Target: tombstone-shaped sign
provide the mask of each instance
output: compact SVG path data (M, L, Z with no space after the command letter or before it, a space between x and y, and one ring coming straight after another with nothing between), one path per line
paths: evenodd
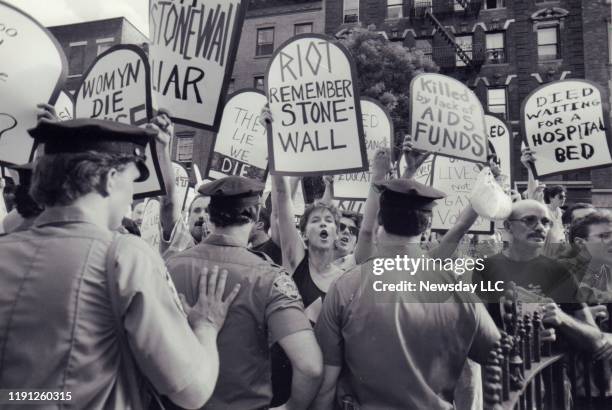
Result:
M67 64L64 53L52 34L33 18L17 8L0 0L0 163L11 164L23 164L32 160L34 141L28 134L27 130L37 125L37 104L44 103L54 105L66 78Z
M174 173L175 179L175 188L177 197L181 200L181 209L184 209L190 182L189 176L185 168L179 163L173 162L172 165Z
M354 64L348 51L330 37L314 34L301 34L292 38L278 48L269 63L266 78L266 88L268 101L273 118L268 146L271 173L300 176L357 172L367 169L367 158L360 106Z
M72 95L68 91L62 90L59 95L54 107L56 114L60 121L65 121L70 120L74 118L74 101Z
M147 58L143 51L135 45L119 45L111 48L99 56L84 75L81 83L75 95L75 118L91 118L114 121L139 126L145 126L152 117L152 110L150 90L150 73ZM134 199L166 194L158 161L155 142L152 137L146 149L146 164L150 172L149 177L145 181L134 183Z
M245 0L198 0L182 1L150 0L149 7L150 44L149 51L152 73L152 83L155 107L169 109L175 122L216 131L220 122L224 98L230 81L243 23L246 4Z
M410 85L411 99L410 103L411 133L415 148L446 156L477 162L486 162L488 146L483 107L475 94L464 84L453 78L439 74L430 73L415 76Z
M159 220L160 216L160 204L158 200L154 198L148 198L145 205L143 215L141 226L140 225L141 238L155 249L158 250L160 245L160 224Z
M367 97L361 97L361 109L364 129L369 169L364 171L354 173L342 174L334 176L333 193L333 197L339 199L352 199L356 200L367 199L371 180L371 173L370 171L375 154L381 148L387 148L391 150L393 138L393 123L386 109L379 103L375 100Z
M602 93L597 85L588 81L572 79L554 82L540 87L533 91L522 104L521 115L524 138L528 147L532 150L535 157L534 172L538 177L612 165L612 159L609 148L609 107L602 102Z
M221 123L209 164L208 177L217 179L227 176L236 175L258 180L262 182L266 181L268 162L268 154L266 128L260 124L259 119L262 107L266 104L266 98L264 93L258 90L241 90L230 97L224 108Z
M502 174L507 181L508 187L512 185L511 165L512 163L512 136L508 127L503 121L496 117L491 115L485 115L485 119L487 127L488 143L489 141L490 154L495 154L497 158L497 164L500 168Z

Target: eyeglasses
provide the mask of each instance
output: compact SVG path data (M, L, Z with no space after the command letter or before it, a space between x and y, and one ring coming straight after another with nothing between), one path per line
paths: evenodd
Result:
M539 218L536 216L526 216L526 217L515 219L508 219L511 221L517 221L521 222L530 228L534 228L538 223L539 222L546 228L552 227L553 221L548 218L544 217L543 218Z
M351 235L357 236L359 232L359 230L355 227L349 226L343 223L340 223L339 227L341 232L342 232L348 228L349 231Z
M589 237L598 239L601 243L608 242L612 239L612 232L605 232L600 234L594 235L589 235Z

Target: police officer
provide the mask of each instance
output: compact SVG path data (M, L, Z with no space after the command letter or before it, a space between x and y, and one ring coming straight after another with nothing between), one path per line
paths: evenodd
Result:
M483 364L490 349L499 337L498 330L481 303L435 303L455 297L451 294L430 294L418 292L418 282L432 280L440 281L451 280L443 274L434 279L434 272L417 273L413 276L401 266L380 273L381 265L388 269L390 265L379 262L399 257L421 258L425 256L420 247L420 236L429 226L435 200L444 197L444 193L411 180L399 179L386 182L381 187L378 240L378 255L340 277L330 289L315 328L315 332L323 353L325 367L323 384L314 405L316 409L330 409L337 391L340 399L362 408L393 409L453 409L453 393L467 357ZM376 291L386 284L407 284L416 284L416 291L399 290ZM341 370L343 383L338 383Z
M237 293L237 288L223 302L220 296L225 287L225 272L220 278L216 268L208 279L206 272L194 296L198 302L184 311L159 255L140 239L131 235L118 235L114 233L133 197L133 182L146 180L149 174L142 153L155 131L99 120L76 120L55 123L43 120L30 133L38 143L44 143L45 151L35 164L30 192L35 200L46 208L30 230L11 234L0 239L0 373L0 389L43 389L56 390L54 407L63 406L85 409L139 409L147 407L149 398L158 394L166 395L179 405L192 408L203 405L211 394L218 372L218 354L215 341L229 305Z
M166 263L178 290L186 296L188 304L195 300L196 288L202 267L217 264L229 271L228 285L241 284L241 292L230 310L224 327L219 336L220 369L219 380L212 397L205 407L212 409L260 409L269 407L272 395L269 346L278 342L288 355L293 368L292 389L287 408L303 409L307 407L318 390L322 368L321 354L308 320L304 312L302 300L292 279L286 271L270 262L265 255L249 250L247 246L250 232L258 219L263 184L243 177L231 176L204 185L199 190L200 194L210 196L209 213L213 229L211 234L199 245L169 258Z
M9 166L9 168L13 169L17 172L19 179L19 183L16 187L15 194L15 209L7 216L8 220L3 222L6 224L5 229L6 234L13 232L21 231L29 229L32 225L35 219L43 210L32 198L28 192L30 187L33 166L33 162L28 164Z

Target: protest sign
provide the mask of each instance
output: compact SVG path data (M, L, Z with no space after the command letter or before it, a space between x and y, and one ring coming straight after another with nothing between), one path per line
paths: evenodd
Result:
M218 179L226 176L235 175L246 177L264 182L267 176L268 156L266 128L258 122L262 107L266 104L266 98L264 92L254 90L242 90L230 96L224 108L221 122L209 163L208 177Z
M271 173L276 174L300 176L357 172L367 169L367 158L358 90L354 81L357 77L351 56L344 46L323 35L311 34L300 34L290 39L277 49L268 65L266 79L267 98L273 118L268 144Z
M63 86L67 72L66 58L61 47L50 32L30 16L17 8L0 0L0 164L23 164L32 160L34 140L28 136L27 130L37 125L37 104L44 103L54 105Z
M65 121L70 120L74 118L74 101L72 95L68 91L62 90L59 95L54 107L56 114L60 121Z
M160 243L160 224L159 220L160 216L160 204L158 200L154 198L148 198L146 201L143 214L141 226L140 225L141 238L155 249L158 250Z
M365 202L364 200L333 200L332 203L341 211L345 211L343 210L355 212L359 214L363 214Z
M413 177L413 179L425 185L432 185L433 168L434 160L435 155L430 155L420 166L417 170ZM403 154L400 161L400 173L399 177L401 177L401 172L406 168L406 163Z
M572 79L554 82L537 88L524 101L521 108L522 129L526 144L533 152L535 160L534 172L537 177L605 166L612 164L608 143L609 133L609 109L602 104L602 92L597 85L588 81Z
M371 180L371 173L370 171L374 157L379 148L388 148L391 153L393 137L393 123L386 109L379 103L375 100L367 97L362 97L361 102L362 122L365 134L365 139L368 162L368 169L357 173L339 174L334 177L333 192L333 197L337 199L353 199L358 200L367 198Z
M485 119L487 128L487 133L490 151L490 154L495 154L497 158L496 162L508 184L508 189L512 183L511 167L512 163L512 136L508 127L503 121L496 117L491 115L485 115Z
M410 102L411 134L415 148L446 156L477 162L486 162L488 146L483 107L475 94L464 84L453 78L439 74L431 73L419 74L411 80L410 92L411 98Z
M161 0L150 0L149 7L150 44L149 49L155 107L165 108L170 111L175 122L215 131L218 130L225 95L230 81L243 23L246 5L245 1L237 0L194 0L187 2L181 2Z
M139 126L145 126L152 117L152 110L150 90L150 73L146 55L141 49L133 45L117 45L99 55L84 75L75 95L75 118L93 118L114 121ZM155 142L152 138L146 149L146 164L150 172L149 179L134 184L134 199L166 194L159 165Z
M189 176L185 168L180 164L172 161L173 172L174 170L176 195L181 201L181 209L185 208L185 203L187 199L187 195L190 181Z
M191 204L198 194L196 190L192 187L189 187L188 189L183 207L183 211L188 211L189 208Z

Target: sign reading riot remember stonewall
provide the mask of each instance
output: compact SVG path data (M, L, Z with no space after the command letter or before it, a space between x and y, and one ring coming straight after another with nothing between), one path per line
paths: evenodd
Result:
M529 95L523 103L521 113L523 132L527 145L534 152L534 171L537 176L544 176L604 166L612 164L608 141L609 136L608 111L602 104L602 93L596 84L587 81L574 79L554 82L538 88Z
M489 115L485 115L485 119L487 127L488 140L492 147L491 153L497 155L497 165L500 167L502 175L507 178L507 183L512 186L511 171L512 136L507 125L497 117Z
M93 118L114 121L139 126L147 124L152 117L152 110L150 90L150 73L146 56L142 50L136 46L130 45L120 45L111 48L99 56L85 74L75 96L75 118ZM149 179L134 184L134 198L140 198L166 194L156 152L155 142L152 138L146 149L146 164L150 172Z
M488 146L483 107L474 93L466 86L453 78L439 74L428 73L418 75L412 80L410 88L411 98L411 133L415 148L424 150L442 155L475 162L486 162Z
M366 97L361 97L361 107L366 144L367 153L370 170L376 152L381 148L387 148L391 151L391 142L393 139L393 123L386 109L376 101ZM368 196L371 178L371 173L369 169L363 172L336 175L334 178L333 191L333 197L337 199L366 199Z
M352 59L347 50L328 36L313 34L301 34L290 39L277 49L267 68L266 85L268 101L273 118L268 144L271 173L298 176L357 172L367 169L367 158L357 86L353 80L357 78Z
M168 108L175 122L215 131L218 131L223 105L223 98L226 94L232 72L243 23L246 3L239 0L198 0L182 1L150 0L149 5L150 44L149 51L152 73L152 81L155 108Z
M242 90L231 96L225 105L220 127L216 139L208 173L208 178L217 179L232 175L242 176L265 182L267 176L268 156L266 128L258 122L262 107L266 104L266 98L264 93L258 90Z
M37 104L46 102L54 106L66 77L67 64L63 51L51 33L31 17L8 3L0 2L0 163L11 164L22 164L32 160L34 140L28 136L27 130L37 125Z

